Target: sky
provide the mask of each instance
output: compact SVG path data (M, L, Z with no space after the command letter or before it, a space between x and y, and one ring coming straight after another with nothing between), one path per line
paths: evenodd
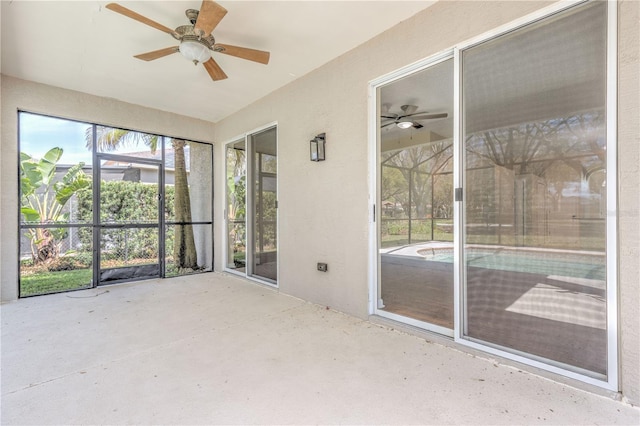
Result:
M52 148L59 147L63 149L63 154L58 164L72 165L82 162L90 166L92 162L92 152L86 148L85 135L86 128L91 128L90 124L34 114L21 112L20 117L20 151L39 159ZM130 143L118 150L117 153L122 154L136 152L145 152L150 149L141 143Z
M63 149L63 155L58 164L76 164L83 161L90 166L92 159L92 154L85 146L85 130L90 126L89 124L32 114L20 113L20 150L36 158L40 158L49 150L54 147L59 147Z

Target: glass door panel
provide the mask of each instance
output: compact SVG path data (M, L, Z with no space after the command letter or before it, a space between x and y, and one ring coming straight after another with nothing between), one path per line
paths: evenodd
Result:
M606 266L606 107L606 2L594 2L559 14L464 51L462 55L462 82L465 161L464 230L464 336L516 353L522 353L598 378L607 375Z
M227 145L226 152L226 212L227 234L227 249L226 268L245 273L246 271L246 195L247 161L246 155L245 140L244 139Z
M252 250L252 264L251 275L273 282L277 282L277 148L276 129L272 128L250 136L250 142L252 157L252 184L251 188L252 222L251 236Z
M99 270L98 285L137 279L160 277L161 272L160 255L160 164L136 162L137 159L99 154L100 167L99 227L98 232L100 266Z
M380 272L378 298L378 313L395 315L429 329L451 335L453 327L453 99L453 59L448 59L379 89L380 109L380 142L379 237L379 260Z

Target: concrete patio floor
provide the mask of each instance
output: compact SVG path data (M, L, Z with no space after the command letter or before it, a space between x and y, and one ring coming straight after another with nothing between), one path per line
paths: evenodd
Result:
M2 333L2 424L557 424L640 424L640 410L607 397L589 393L399 331L313 305L232 276L218 273L138 283L19 300L1 307Z

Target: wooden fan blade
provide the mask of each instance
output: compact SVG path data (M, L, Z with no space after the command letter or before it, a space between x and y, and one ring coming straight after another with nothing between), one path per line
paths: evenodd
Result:
M398 115L396 114L392 114L394 115L381 115L381 118L392 119L394 120L398 118Z
M215 44L213 48L214 51L233 56L252 61L264 64L268 64L270 58L270 54L269 52L235 46L223 44Z
M201 36L209 36L210 34L224 17L228 13L226 9L215 2L211 0L203 0L194 28L195 32Z
M413 126L412 127L416 129L419 129L425 127L419 123L415 122L413 122Z
M381 128L384 128L389 126L395 124L395 121L390 122L381 124Z
M172 35L174 34L174 30L160 24L133 11L115 3L108 3L105 7L113 11L121 14L135 20L162 31Z
M203 63L203 65L209 74L211 78L215 81L222 80L227 78L227 76L221 68L215 61L212 57L210 59Z
M412 121L413 120L419 120L432 119L445 118L449 117L447 113L436 113L432 114L419 114L407 116L404 117L410 117Z
M171 54L175 53L179 51L179 46L174 46L172 47L166 48L137 55L133 57L146 61L151 61Z

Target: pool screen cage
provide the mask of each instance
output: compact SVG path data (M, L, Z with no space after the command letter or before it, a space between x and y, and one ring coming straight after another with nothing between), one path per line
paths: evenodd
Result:
M452 139L394 151L383 152L381 164L382 189L381 194L381 225L382 247L396 246L428 241L453 241L453 156Z

